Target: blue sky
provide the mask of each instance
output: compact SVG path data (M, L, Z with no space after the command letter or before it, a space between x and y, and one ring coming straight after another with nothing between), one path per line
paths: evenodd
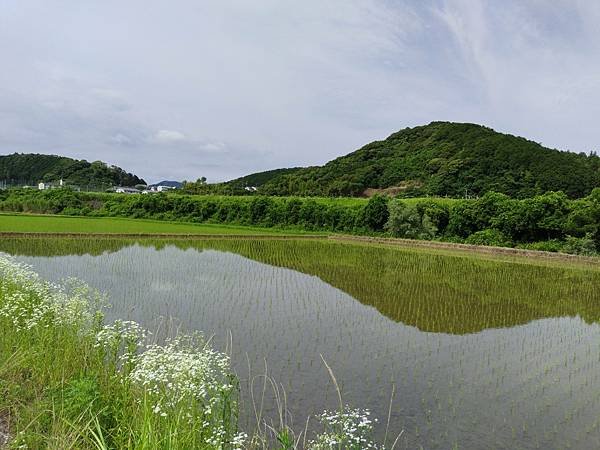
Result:
M0 0L0 153L25 152L53 153L117 164L153 182L162 179L195 179L203 175L214 182L261 170L288 166L320 164L405 127L442 120L475 122L540 142L546 146L579 152L600 150L600 2L588 0L395 0L234 0L118 1Z

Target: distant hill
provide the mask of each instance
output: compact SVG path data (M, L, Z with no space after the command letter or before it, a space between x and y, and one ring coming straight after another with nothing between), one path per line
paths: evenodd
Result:
M117 185L124 186L134 186L138 184L145 184L144 180L115 166L110 166L100 161L89 162L56 155L32 154L23 154L15 153L10 155L0 156L0 180L5 181L10 184L24 184L35 185L40 182L56 182L61 179L68 185L87 186L98 188L106 188Z
M255 173L232 180L225 183L226 184L236 188L255 187L259 187L281 175L288 175L304 169L299 167L294 168L289 168L277 169L260 172Z
M563 191L571 197L585 196L595 187L600 186L600 158L596 155L579 154L549 149L527 139L497 132L481 125L462 123L434 122L429 125L407 128L393 134L383 141L375 141L350 154L333 160L323 166L298 169L283 169L250 175L237 180L261 180L268 174L258 190L261 194L278 195L348 196L368 195L379 192L403 193L407 195L428 195L462 197L466 195L478 195L491 190L517 197L526 197L548 191Z
M165 186L176 188L178 189L182 187L183 183L177 181L163 180L163 181L149 185L148 187Z

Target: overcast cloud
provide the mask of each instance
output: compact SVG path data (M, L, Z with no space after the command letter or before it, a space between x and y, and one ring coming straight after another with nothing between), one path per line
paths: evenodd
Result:
M270 168L320 164L407 126L442 120L475 122L532 139L551 147L587 152L600 148L600 2L589 0L295 0L98 0L94 1L0 0L0 153L25 152L53 153L114 163L149 180L207 178L212 182Z

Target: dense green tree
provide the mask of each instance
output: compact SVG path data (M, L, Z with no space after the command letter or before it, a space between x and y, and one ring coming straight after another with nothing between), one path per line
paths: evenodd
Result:
M476 232L481 230L480 225L480 221L473 201L461 201L452 207L449 218L447 229L447 235L454 236L461 238L465 238Z
M376 195L369 199L362 212L363 222L367 229L374 231L383 231L384 227L387 222L389 217L388 202L388 197Z
M438 231L439 234L444 234L448 225L450 217L450 212L448 206L434 199L420 200L416 205L418 211L421 216L427 216Z
M470 235L465 241L466 244L481 245L503 247L512 247L512 242L501 231L494 229L486 229L484 230L478 231Z
M502 231L516 241L539 241L565 237L565 227L569 213L569 204L566 195L561 192L551 192L539 196L512 202L510 207L503 211L492 220L492 225Z
M386 224L386 230L390 232L393 236L404 238L417 239L432 239L438 231L427 214L420 214L416 205L410 205L398 199L395 199L389 203L389 218Z

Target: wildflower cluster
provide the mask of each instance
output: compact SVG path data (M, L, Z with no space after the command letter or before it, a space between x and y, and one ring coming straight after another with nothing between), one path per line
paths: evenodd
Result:
M117 320L109 325L105 325L96 333L96 347L101 348L108 354L109 360L116 363L120 362L128 369L132 366L134 357L137 353L138 349L142 346L149 333L135 321L127 321Z
M322 426L326 429L308 444L311 450L336 450L340 449L349 450L361 450L380 449L370 438L373 431L373 423L376 419L371 420L369 410L352 409L347 405L343 410L335 411L325 411L317 417Z
M0 254L0 293L2 293L2 302L0 306L0 316L9 320L17 331L30 330L40 327L47 328L54 326L73 326L84 332L91 331L95 323L101 320L100 314L93 310L91 300L93 292L87 285L71 280L69 289L44 281L27 265L15 261L7 255Z
M166 417L170 414L178 414L183 413L190 423L196 424L208 444L221 448L224 443L236 448L240 448L245 439L245 435L241 433L230 435L232 416L221 412L235 410L234 397L236 387L235 378L230 371L229 356L211 349L197 337L184 336L169 340L163 345L152 344L146 350L133 358L133 369L129 375L130 380L143 388L152 404L152 411L159 416Z

